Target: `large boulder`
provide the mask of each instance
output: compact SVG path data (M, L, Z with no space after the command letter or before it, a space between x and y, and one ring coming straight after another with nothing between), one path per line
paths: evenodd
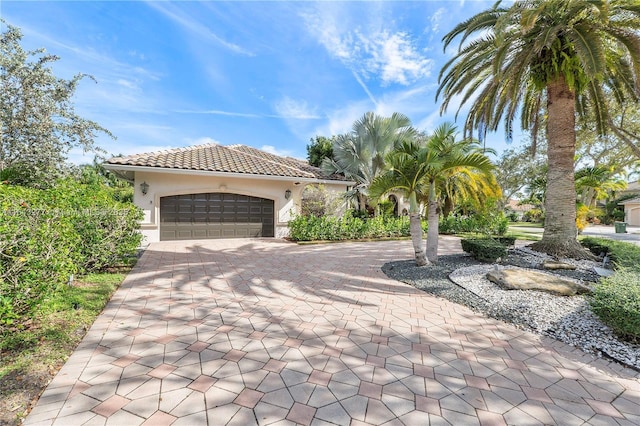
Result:
M502 270L492 270L487 273L487 278L492 282L507 290L534 290L543 291L560 295L571 296L578 294L590 293L591 289L586 286L570 280L552 274L525 269L504 269Z

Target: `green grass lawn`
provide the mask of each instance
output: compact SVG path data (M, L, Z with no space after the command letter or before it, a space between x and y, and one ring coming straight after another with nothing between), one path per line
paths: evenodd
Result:
M539 223L531 222L510 222L508 227L518 227L537 228L543 228L543 224Z
M17 326L3 330L0 334L0 425L18 425L30 410L42 391L68 358L102 310L115 290L123 280L130 267L114 272L87 275L44 302L34 317Z

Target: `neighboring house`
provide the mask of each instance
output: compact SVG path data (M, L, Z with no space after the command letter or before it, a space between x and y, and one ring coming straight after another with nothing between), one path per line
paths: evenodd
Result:
M632 226L640 226L640 182L631 182L624 191L619 191L616 196L633 195L639 195L636 197L629 200L619 203L624 206L625 218L625 222Z
M519 218L522 219L524 214L525 213L535 208L535 206L531 204L522 204L520 200L509 198L505 207L507 209L517 213Z
M618 198L627 195L633 195L640 196L640 182L629 182L625 190L615 192Z
M244 145L223 146L214 144L209 144L163 151L111 158L103 166L134 182L134 203L145 212L141 229L148 242L168 240L257 237L284 237L288 235L288 220L298 211L302 192L305 186L311 184L323 184L328 191L343 192L355 183L346 180L343 176L334 175L328 176L320 169L298 159L278 156Z
M625 222L632 226L640 226L640 197L635 198L621 203L624 207L625 217Z

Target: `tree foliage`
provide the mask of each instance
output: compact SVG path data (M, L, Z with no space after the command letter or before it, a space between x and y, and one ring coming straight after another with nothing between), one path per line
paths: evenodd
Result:
M613 119L612 106L637 102L640 98L640 6L636 0L532 0L515 2L507 8L501 2L459 24L443 38L445 50L456 38L460 40L458 52L441 70L438 96L443 95L442 111L446 110L452 101L462 95L461 105L472 103L464 125L466 132L494 130L503 122L509 140L512 133L514 119L519 116L522 128L531 130L534 140L541 125L546 126L548 139L547 216L542 240L536 244L537 249L550 253L578 256L583 252L577 241L575 195L573 171L576 141L576 116L593 119L595 131L601 136L611 130L621 137L628 134Z
M409 118L399 113L393 113L391 117L382 117L368 111L363 117L355 122L351 132L336 136L333 140L333 159L326 158L321 165L326 172L344 174L347 178L356 182L352 190L347 193L349 198L357 199L360 210L365 210L369 185L378 176L385 171L385 156L397 145L404 141L413 139L417 133L411 125Z
M80 81L92 77L84 74L78 74L69 80L56 77L53 73L51 64L58 60L57 56L49 54L43 49L28 51L21 48L22 32L17 28L8 24L6 30L0 36L0 174L3 179L8 179L16 183L32 185L41 185L52 181L64 168L68 152L75 147L82 148L85 152L96 150L94 140L98 133L112 134L95 122L81 117L75 112L73 97Z
M323 136L318 136L310 139L310 143L306 146L307 152L307 158L309 162L312 166L320 167L325 158L333 159L333 138L329 139Z

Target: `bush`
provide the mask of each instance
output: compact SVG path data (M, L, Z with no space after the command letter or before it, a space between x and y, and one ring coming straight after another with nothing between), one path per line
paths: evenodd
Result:
M19 321L36 308L42 299L56 293L68 280L70 275L100 270L115 264L124 257L135 252L141 240L141 235L137 232L138 222L142 216L140 210L131 204L123 204L114 200L111 189L103 185L85 185L72 180L64 180L47 189L36 189L0 184L0 327Z
M461 242L462 248L465 252L469 253L476 259L485 262L495 262L496 260L505 256L507 252L506 246L500 242L490 238L476 238L474 239L462 239Z
M544 221L544 214L541 209L537 208L533 208L529 210L524 212L523 215L522 220L526 222L528 222L539 223Z
M640 342L640 272L622 269L616 272L613 276L602 279L596 287L590 300L590 304L594 313L617 334L623 339L633 341Z
M469 216L464 216L450 215L440 219L439 226L439 232L443 234L472 233L478 233L488 235L504 235L508 229L509 221L507 217L502 213L486 214L477 214Z
M409 217L377 217L364 219L347 214L341 218L326 216L319 217L313 216L298 216L289 222L289 237L294 241L311 241L326 240L330 241L390 237L401 237L409 235Z
M591 237L585 237L580 241L582 245L590 250L594 254L598 256L602 254L606 254L614 264L616 268L626 268L640 272L640 246L631 243L620 241Z

